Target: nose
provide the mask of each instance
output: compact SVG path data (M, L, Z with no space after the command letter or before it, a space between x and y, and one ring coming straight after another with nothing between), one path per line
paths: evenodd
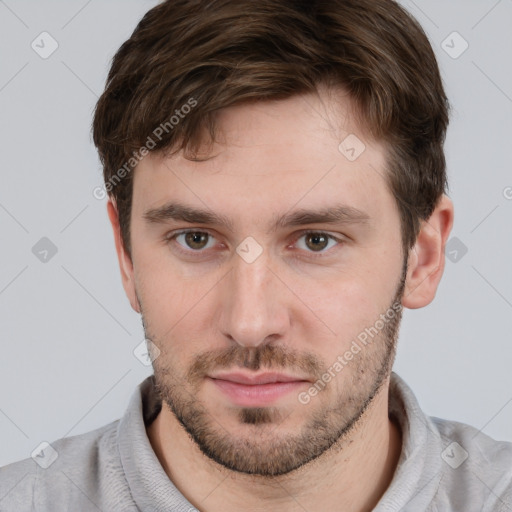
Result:
M278 338L283 337L290 324L288 303L291 294L268 266L267 259L263 253L256 261L249 263L237 255L235 255L232 269L223 281L222 288L222 299L219 326L222 333L230 339L245 347L254 347Z

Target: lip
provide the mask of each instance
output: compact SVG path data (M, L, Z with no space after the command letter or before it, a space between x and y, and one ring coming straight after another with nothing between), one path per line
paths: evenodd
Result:
M288 375L274 372L268 372L256 375L251 375L238 372L233 372L231 373L227 373L210 376L210 378L248 385L257 385L279 383L303 381L309 381L309 380L301 377Z
M241 373L226 373L208 377L208 380L213 383L215 387L233 403L238 406L251 407L262 406L271 404L293 391L298 392L305 384L310 385L310 381L303 378L294 376L277 373L267 373L256 375L249 375Z

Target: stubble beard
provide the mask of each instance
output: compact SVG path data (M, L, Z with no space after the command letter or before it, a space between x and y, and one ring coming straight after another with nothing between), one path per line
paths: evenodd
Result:
M203 454L223 467L236 472L264 477L274 477L288 474L312 461L331 449L343 446L379 393L391 372L396 353L396 348L402 313L401 300L405 288L406 264L404 264L402 275L392 302L386 311L393 310L396 314L389 320L371 343L362 347L360 351L326 387L306 405L296 402L292 409L283 407L236 407L236 418L238 429L247 427L247 434L237 437L223 426L223 417L215 415L217 411L208 410L197 398L205 376L215 370L238 367L254 370L264 369L280 371L296 369L307 375L320 377L328 367L312 354L298 354L278 345L264 344L254 347L233 346L228 349L205 352L197 357L185 376L180 376L179 365L170 363L172 357L151 336L151 328L142 321L146 337L159 347L161 354L153 363L156 392ZM299 411L310 416L297 431L284 433L280 425L299 407ZM337 382L340 390L335 397L332 392ZM331 390L330 403L322 399Z

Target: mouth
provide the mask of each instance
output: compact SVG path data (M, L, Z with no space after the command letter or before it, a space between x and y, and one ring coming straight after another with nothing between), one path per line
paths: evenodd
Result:
M271 404L294 391L298 392L303 387L311 384L311 381L303 377L288 375L280 373L266 373L255 375L237 372L238 373L225 373L206 377L215 387L219 391L233 403L240 406L261 406Z

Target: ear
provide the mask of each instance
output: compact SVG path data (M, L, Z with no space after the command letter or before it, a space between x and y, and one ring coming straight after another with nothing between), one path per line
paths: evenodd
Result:
M445 246L453 224L454 214L453 202L444 194L439 201L428 221L422 221L420 230L414 247L409 251L407 275L404 294L402 300L402 305L410 309L420 308L429 304L434 298L444 270L445 262Z
M123 287L133 309L140 314L141 311L140 306L136 294L133 265L130 256L126 253L122 239L119 220L118 210L110 198L107 203L107 211L113 230L116 248L121 274Z

